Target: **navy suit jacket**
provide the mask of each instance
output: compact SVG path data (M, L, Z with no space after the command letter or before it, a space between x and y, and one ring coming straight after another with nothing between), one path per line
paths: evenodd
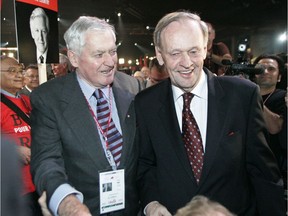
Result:
M267 144L264 136L265 126L262 114L261 99L258 87L252 82L238 78L225 76L217 77L205 69L208 79L208 115L206 143L202 175L198 186L196 182L184 146L174 104L171 82L168 78L159 84L144 90L135 97L135 107L139 134L138 141L139 149L138 182L141 202L144 208L151 201L158 201L168 209L173 214L187 203L196 195L201 194L220 203L239 216L255 216L258 208L260 215L274 216L279 215L285 216L283 183L273 155Z
M87 102L81 90L75 73L70 73L65 76L54 79L43 84L33 91L30 96L32 108L31 118L32 132L32 152L31 167L32 173L37 190L41 194L45 189L47 192L48 202L56 188L62 184L68 183L84 194L84 204L86 204L93 215L99 215L99 172L111 168L105 156L95 122L89 110ZM137 151L134 144L136 125L134 106L134 97L139 90L138 83L135 78L129 76L121 72L116 72L112 88L116 103L122 131L123 139L123 145L120 168L125 168L125 210L116 212L111 215L136 215L138 211L138 197L136 189L136 173Z

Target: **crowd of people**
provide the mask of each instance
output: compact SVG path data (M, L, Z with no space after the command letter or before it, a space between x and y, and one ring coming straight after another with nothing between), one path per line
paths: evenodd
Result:
M10 169L6 162L4 172L22 172L14 192L16 198L21 198L22 215L36 216L63 215L75 215L155 216L189 216L221 216L282 216L286 215L284 192L287 187L287 98L287 91L276 87L287 70L282 59L274 54L262 54L253 62L264 71L248 79L225 75L226 67L221 60L233 61L228 47L223 43L214 43L215 30L211 23L205 22L196 14L186 11L169 13L160 19L154 31L155 58L131 76L116 70L118 61L115 29L112 25L97 17L81 16L70 26L64 35L67 49L66 55L59 53L59 63L51 63L52 75L47 82L39 84L39 74L37 65L23 65L13 58L1 55L1 133L8 144L17 146L10 158L19 159L21 169ZM9 188L7 179L0 186Z

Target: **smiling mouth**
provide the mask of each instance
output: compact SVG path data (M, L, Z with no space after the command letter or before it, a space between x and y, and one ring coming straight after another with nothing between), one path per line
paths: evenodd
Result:
M181 71L178 73L183 74L188 74L193 72L190 70L188 71Z
M177 71L181 74L189 74L193 72L195 68L192 68L192 69L185 71Z
M109 70L102 70L101 73L105 74L109 74L113 72L113 68Z

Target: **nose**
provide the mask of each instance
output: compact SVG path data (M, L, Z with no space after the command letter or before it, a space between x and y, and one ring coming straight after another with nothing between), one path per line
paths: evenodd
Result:
M104 55L103 53L103 60L105 65L110 66L114 66L115 62L114 63L113 55L112 57L109 53L105 53Z
M23 77L23 71L22 70L18 70L17 72L16 70L16 76L19 77Z
M51 64L51 69L53 70L57 69L57 66L59 65L55 64Z
M190 57L188 53L183 53L182 56L181 61L181 65L186 68L190 68L193 64L193 62Z

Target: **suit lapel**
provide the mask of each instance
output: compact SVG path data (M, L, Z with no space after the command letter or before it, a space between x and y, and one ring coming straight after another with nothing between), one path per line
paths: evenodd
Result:
M163 94L159 94L159 98L158 99L161 103L159 110L159 116L163 126L166 129L167 133L166 133L169 137L170 143L173 147L177 156L185 171L193 181L197 182L194 178L192 170L188 159L182 138L180 129L176 113L173 97L173 96L170 79L167 80L162 82L166 82L163 86Z
M75 72L68 76L64 86L61 99L61 107L63 110L63 116L67 122L71 129L73 134L77 138L74 142L80 141L78 145L82 147L87 151L87 155L90 156L91 160L94 161L97 167L106 168L110 166L105 157L96 125L89 110L88 103L85 98L78 83Z
M219 82L217 77L207 72L208 78L208 108L207 127L206 144L204 158L204 162L200 184L204 182L207 177L215 159L216 153L220 143L221 134L223 129L222 125L224 125L226 113L227 104L224 99L225 94Z
M206 179L213 164L218 147L219 147L222 130L223 130L221 126L224 124L226 115L225 116L226 103L224 99L225 94L219 82L217 77L206 72L208 77L208 107L207 128L206 145L204 159L204 163L199 187L197 187L197 190L200 190L202 184ZM166 88L166 92L160 95L158 99L161 103L159 110L159 116L161 120L163 126L167 130L167 134L169 137L170 142L174 149L177 156L185 171L189 176L196 185L196 183L186 152L182 138L176 114L175 107L173 99L173 95L170 81L165 81L167 86L163 86L164 92ZM179 131L179 133L175 133L175 131ZM168 119L167 116L171 116Z
M123 144L121 160L120 167L124 166L127 158L130 153L130 150L132 150L131 145L133 142L135 131L136 123L133 102L131 103L135 95L131 93L124 88L120 86L120 82L117 76L117 72L114 79L112 88L115 101L117 108L119 118L122 131L123 140Z

